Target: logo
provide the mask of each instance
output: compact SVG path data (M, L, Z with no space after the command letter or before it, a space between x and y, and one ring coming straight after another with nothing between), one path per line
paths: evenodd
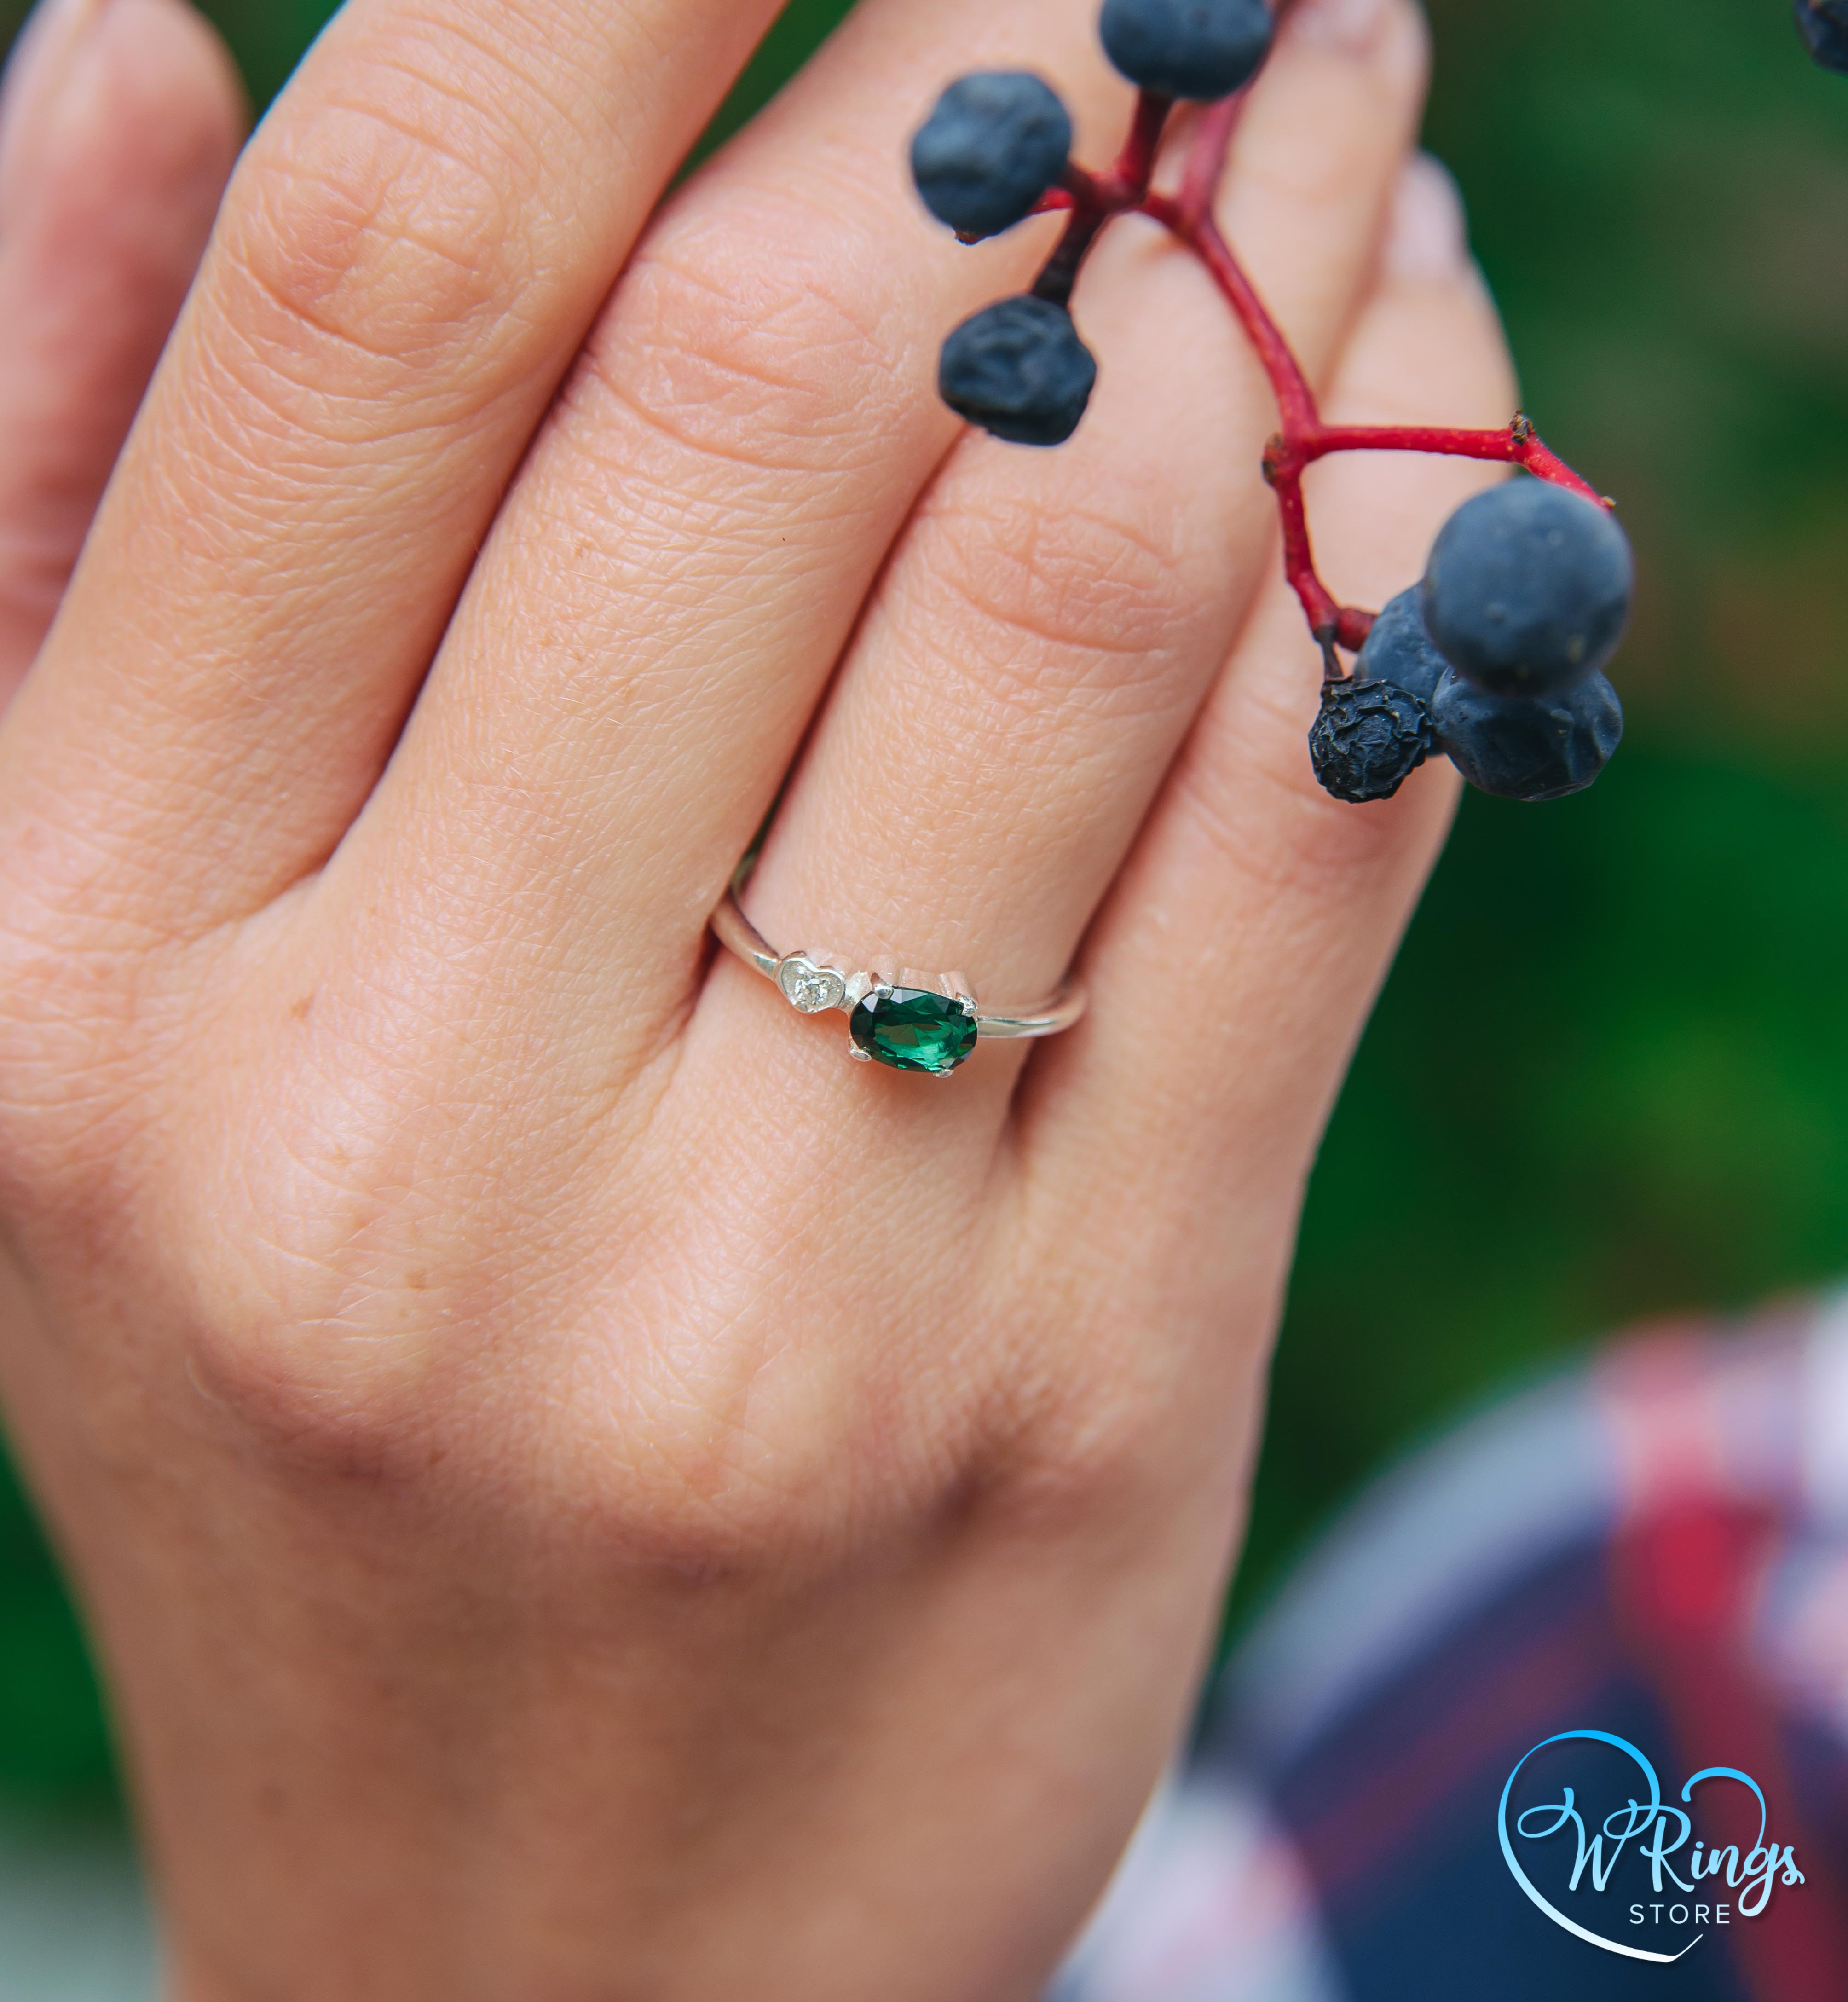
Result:
M1679 1807L1665 1801L1658 1774L1648 1757L1630 1742L1608 1732L1588 1729L1560 1732L1532 1747L1512 1770L1501 1794L1497 1821L1503 1857L1522 1891L1548 1919L1590 1946L1634 1959L1667 1965L1692 1951L1712 1928L1762 1917L1776 1885L1804 1883L1794 1848L1770 1840L1766 1798L1754 1778L1736 1768L1714 1766L1693 1774L1679 1791ZM1756 1843L1712 1842L1696 1834L1696 1812L1715 1807L1727 1789L1745 1789L1758 1812ZM1560 1795L1509 1816L1516 1780L1541 1755L1567 1745L1579 1748L1572 1756L1554 1752L1529 1777L1565 1764L1582 1782L1588 1775L1599 1791L1582 1800L1574 1786L1564 1784ZM1607 1936L1617 1924L1641 1929L1656 1940L1665 1924L1672 1936L1692 1926L1694 1935L1674 1951L1659 1951ZM1572 1901L1578 1917L1571 1917L1536 1884L1537 1875L1559 1899ZM1623 1787L1638 1787L1641 1791L1598 1814ZM1622 1756L1623 1766L1587 1749L1599 1746ZM1616 1896L1609 1895L1622 1864L1625 1875ZM1634 1893L1646 1880L1650 1896L1634 1902Z

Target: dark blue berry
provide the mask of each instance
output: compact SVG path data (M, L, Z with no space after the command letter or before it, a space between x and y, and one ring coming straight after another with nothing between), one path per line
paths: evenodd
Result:
M1025 295L1002 300L979 312L955 330L943 346L940 371L940 393L954 410L993 434L1011 442L1044 446L1059 445L1070 437L1083 416L1096 380L1097 366L1065 309L1037 297Z
M1421 608L1421 587L1414 586L1396 596L1377 617L1355 665L1357 680L1389 682L1416 696L1428 706L1449 665L1432 643L1424 626Z
M1337 799L1358 804L1389 799L1429 755L1433 742L1431 718L1422 700L1389 681L1348 679L1325 682L1320 710L1309 735L1311 757L1316 778Z
M1627 623L1634 574L1628 541L1607 510L1560 487L1532 478L1519 478L1477 496L1456 512L1441 531L1431 552L1423 584L1422 612L1431 639L1453 667L1487 689L1512 695L1540 695L1564 689L1602 668L1615 652Z
M1823 68L1848 75L1848 0L1795 0L1794 10L1797 26L1814 60Z
M1595 782L1622 739L1624 716L1616 690L1602 673L1595 673L1564 692L1536 698L1496 696L1454 671L1446 675L1431 701L1431 718L1438 743L1470 783L1493 795L1531 802L1554 799L1583 790Z
M933 214L967 239L980 239L1002 232L1024 218L1065 172L1073 138L1071 118L1057 95L1039 77L1023 72L968 75L950 85L912 143L912 166L918 190Z
M1265 0L1105 0L1101 21L1102 40L1111 61L1124 75L1145 89L1182 99L1210 101L1240 89L1257 72L1270 49L1274 19Z

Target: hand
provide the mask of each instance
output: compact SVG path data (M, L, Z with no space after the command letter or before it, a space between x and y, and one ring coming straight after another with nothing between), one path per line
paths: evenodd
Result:
M1057 78L1101 152L1125 113L1079 0L870 0L796 86L650 221L650 211L772 1L351 0L253 145L53 635L0 734L0 1202L19 1310L0 1368L21 1448L84 1589L111 1673L186 1997L1028 1997L1097 1894L1185 1718L1233 1546L1302 1178L1349 1048L1452 809L1445 768L1362 810L1320 793L1303 748L1318 683L1255 471L1273 410L1200 270L1136 223L1118 226L1079 295L1104 378L1079 438L1056 455L960 435L931 390L943 332L1030 270L1047 225L962 253L917 214L901 167L908 129L955 71L1028 63ZM1505 420L1514 392L1441 175L1405 161L1423 83L1421 29L1404 0L1306 0L1282 37L1238 139L1223 220L1337 410L1358 420ZM779 943L967 971L992 1002L1037 996L1079 954L1094 997L1084 1024L1033 1052L987 1047L947 1086L846 1062L838 1017L804 1021L705 937L706 915L794 764L750 909ZM1363 602L1401 588L1480 467L1421 460L1322 469L1314 497L1331 581Z

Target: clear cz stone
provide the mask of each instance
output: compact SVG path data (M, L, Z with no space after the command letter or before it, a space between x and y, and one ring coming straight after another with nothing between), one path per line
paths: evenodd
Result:
M796 1010L806 1014L818 1013L839 1006L846 995L846 982L842 975L833 968L817 964L804 955L796 954L784 960L779 966L776 981L783 996Z

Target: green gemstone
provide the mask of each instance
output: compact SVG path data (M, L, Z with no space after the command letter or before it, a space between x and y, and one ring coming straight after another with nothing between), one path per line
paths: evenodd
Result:
M849 1033L856 1048L876 1061L899 1070L941 1075L957 1069L973 1052L978 1038L978 1021L959 1002L931 992L900 988L885 994L870 992L852 1011Z

